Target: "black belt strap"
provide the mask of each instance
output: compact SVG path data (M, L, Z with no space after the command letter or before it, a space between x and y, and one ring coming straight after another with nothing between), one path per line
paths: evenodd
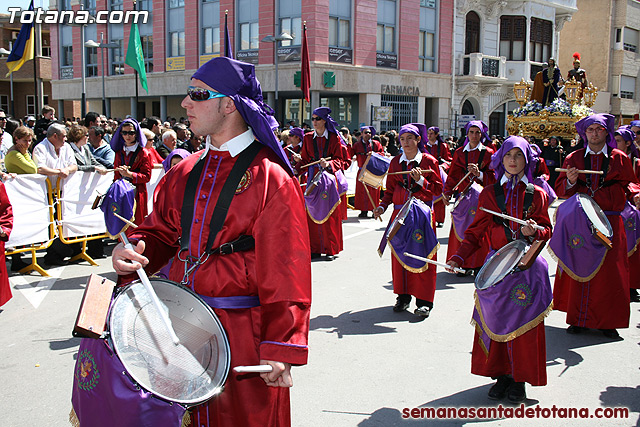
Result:
M223 225L227 215L230 204L242 177L253 160L262 147L258 141L254 141L251 145L241 152L224 184L211 217L210 224L210 230L206 246L205 253L213 253L211 250L216 237ZM191 230L191 225L193 220L196 192L205 163L204 157L201 157L191 171L187 180L181 214L181 219L182 235L180 240L181 252L185 251L189 249ZM221 253L223 245L217 249Z
M603 171L603 175L599 178L599 187L592 192L594 193L600 188L604 186L605 182L605 178L609 167L610 157L606 155L602 155L604 156L603 162L601 166L601 170ZM592 170L591 168L592 163L591 159L591 155L590 153L585 156L585 169ZM587 187L591 190L592 181L591 174L587 174L586 183Z
M533 183L528 183L526 186L523 207L522 219L527 220L527 213L532 205L535 190ZM497 204L500 210L503 214L507 214L504 190L502 186L497 182L494 186L494 192ZM498 225L503 225L506 237L508 242L513 241L512 231L509 225L509 221L494 215L493 219Z

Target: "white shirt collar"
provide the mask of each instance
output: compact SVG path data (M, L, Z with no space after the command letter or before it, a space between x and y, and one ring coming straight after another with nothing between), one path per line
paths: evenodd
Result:
M416 155L413 159L408 159L406 155L407 154L403 152L400 158L400 162L404 162L402 161L409 162L416 161L419 165L421 162L423 154L418 150L417 154Z
M481 148L485 146L481 143L483 142L479 142L477 146L473 149L470 148L470 143L464 146L463 151L472 151L481 149Z
M228 151L231 156L235 157L239 154L250 145L256 139L251 128L248 129L248 130L241 134L231 139L223 144L220 148L213 146L210 142L210 138L211 137L207 136L207 147L214 151Z
M504 175L503 173L502 179L501 177L500 184L501 186L508 182L510 180L505 173ZM529 182L527 177L525 173L520 180L522 182L523 182L526 186Z
M427 145L432 146L438 145L439 143L440 142L436 139L432 144L428 139L427 141Z
M313 138L320 137L328 138L328 131L326 127L322 135L318 135L316 131L314 130Z
M608 146L605 142L603 149L598 152L593 151L589 146L587 143L585 151L585 158L588 154L592 154L596 155L602 153L606 156L604 157L608 157Z

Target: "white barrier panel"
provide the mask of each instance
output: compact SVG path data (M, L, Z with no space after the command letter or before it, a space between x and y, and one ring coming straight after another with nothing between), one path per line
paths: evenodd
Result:
M164 168L156 168L152 169L152 175L150 180L147 184L147 193L148 213L150 214L153 209L154 193L160 180L165 174Z
M359 169L356 161L353 161L351 165L344 173L348 183L348 188L347 195L355 195L356 182Z
M67 238L105 233L106 229L103 212L99 209L91 210L92 205L98 195L106 193L113 180L113 174L109 173L103 176L95 172L84 172L78 171L62 181L60 205L63 229L63 236Z
M13 229L6 245L6 248L43 243L49 240L50 213L47 192L46 176L37 174L22 174L13 179L7 180L4 185L13 209Z

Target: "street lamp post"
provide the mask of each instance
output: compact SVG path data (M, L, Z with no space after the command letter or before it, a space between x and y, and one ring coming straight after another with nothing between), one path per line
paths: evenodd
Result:
M279 36L268 35L261 40L265 42L275 43L275 58L274 62L275 68L275 104L274 108L276 120L278 119L278 53L277 51L278 47L277 43L285 40L289 41L295 39L291 35L283 31Z
M104 33L101 31L100 44L92 40L89 40L84 43L85 47L93 48L108 49L119 48L119 44L115 43L104 43ZM101 53L102 77L102 112L105 116L109 117L110 115L107 111L106 97L105 86L105 73L104 54L104 50Z

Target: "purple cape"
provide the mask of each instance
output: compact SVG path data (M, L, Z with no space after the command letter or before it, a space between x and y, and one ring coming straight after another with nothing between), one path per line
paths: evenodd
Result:
M637 249L640 238L640 212L631 203L627 201L625 207L621 213L621 215L625 229L627 241L627 256L631 256Z
M463 241L465 232L469 225L473 222L478 206L479 195L483 188L478 184L474 182L464 194L461 194L457 197L462 197L462 199L455 208L451 211L452 219L452 224L455 236L461 242Z
M607 145L612 148L617 148L617 144L614 137L615 117L610 114L601 113L592 115L584 118L575 123L575 127L582 140L586 143L588 142L586 134L586 129L593 124L599 124L607 130Z
M139 124L134 118L129 118L124 120L116 130L111 138L110 145L113 151L117 152L123 149L124 145L124 140L121 134L121 130L123 126L127 125L131 125L137 133L136 137L136 141L139 146L144 146L146 142L146 138L142 132L142 130Z
M580 205L578 194L564 201L556 210L556 222L553 234L549 242L549 251L557 258L559 266L576 281L583 282L591 280L598 272L608 251L607 247L593 236L590 222Z
M112 237L116 236L127 228L128 226L125 222L113 215L114 212L123 217L128 219L133 220L135 213L135 199L136 191L134 185L123 179L119 179L112 184L109 188L103 199L102 203L100 207L104 214L107 231Z
M341 203L336 177L324 170L316 188L311 191L309 195L304 195L307 211L311 218L315 223L320 224L326 222L337 207ZM306 185L309 185L312 179L312 175L310 174Z
M252 130L259 142L273 150L281 160L281 164L292 176L294 173L287 156L273 132L273 127L278 125L274 117L274 110L264 102L260 84L255 75L255 69L254 65L224 57L217 57L210 60L199 68L192 76L193 79L199 79L215 90L233 99L236 108L247 124Z
M552 309L553 295L549 278L547 261L539 255L530 269L523 271L517 271L507 276L495 285L482 290L478 289L475 294L475 305L472 320L481 339L481 343L488 354L491 341L502 342L510 341L536 327ZM491 251L487 257L488 261L495 251Z

